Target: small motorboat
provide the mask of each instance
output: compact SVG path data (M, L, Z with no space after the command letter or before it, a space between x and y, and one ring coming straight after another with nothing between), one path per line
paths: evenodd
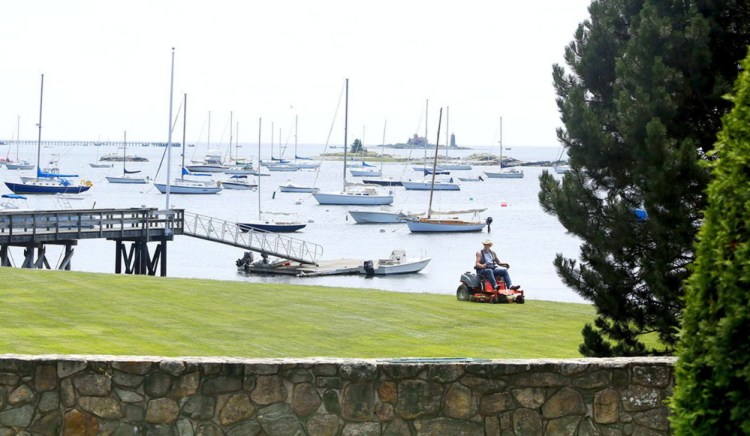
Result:
M404 250L394 250L388 258L371 261L366 261L359 268L360 274L373 275L389 275L413 273L417 273L427 266L431 259L429 258L408 258Z

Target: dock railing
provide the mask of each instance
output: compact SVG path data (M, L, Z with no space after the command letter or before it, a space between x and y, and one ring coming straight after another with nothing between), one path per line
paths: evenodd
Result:
M251 230L244 232L238 227L237 223L218 218L185 212L183 234L189 236L230 245L252 251L302 263L317 265L323 253L323 247L313 243L267 231Z

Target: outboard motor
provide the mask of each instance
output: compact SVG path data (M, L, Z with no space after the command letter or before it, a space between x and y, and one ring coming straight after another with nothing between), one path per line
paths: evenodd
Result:
M373 276L374 274L374 268L373 261L371 260L365 260L363 264L363 269L365 270L366 276Z
M242 258L238 259L236 262L236 266L239 267L243 267L252 264L253 260L253 256L252 252L245 252Z
M491 231L491 223L493 222L493 218L492 217L488 217L486 218L487 230L489 234Z

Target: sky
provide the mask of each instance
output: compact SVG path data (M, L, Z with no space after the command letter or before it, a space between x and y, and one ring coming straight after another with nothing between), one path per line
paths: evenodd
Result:
M344 82L349 79L348 143L361 138L365 145L404 142L415 133L424 136L426 120L430 142L437 140L438 112L445 107L440 142L444 144L446 124L460 146L488 146L498 144L502 117L502 141L505 146L558 146L555 130L561 126L552 83L552 64L563 63L564 48L571 42L577 26L588 17L589 0L369 0L256 0L252 1L142 0L28 0L4 2L0 10L0 137L36 140L40 98L40 76L44 74L42 140L118 141L127 132L128 141L166 142L169 134L171 52L174 46L173 120L179 118L172 140L182 141L182 101L187 94L186 141L194 144L228 145L231 113L234 142L257 144L260 118L262 143L270 143L273 122L274 143L294 141L295 119L299 144L342 144L344 140Z

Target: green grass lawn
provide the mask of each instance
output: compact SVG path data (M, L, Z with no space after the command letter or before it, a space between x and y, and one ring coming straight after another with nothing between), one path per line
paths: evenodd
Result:
M594 320L594 308L589 305L528 300L525 305L499 305L459 302L452 295L401 293L364 289L258 284L234 282L2 268L0 272L0 353L45 354L49 353L182 356L291 357L397 358L402 357L547 358L580 357L576 349L582 340L580 332L585 323Z

